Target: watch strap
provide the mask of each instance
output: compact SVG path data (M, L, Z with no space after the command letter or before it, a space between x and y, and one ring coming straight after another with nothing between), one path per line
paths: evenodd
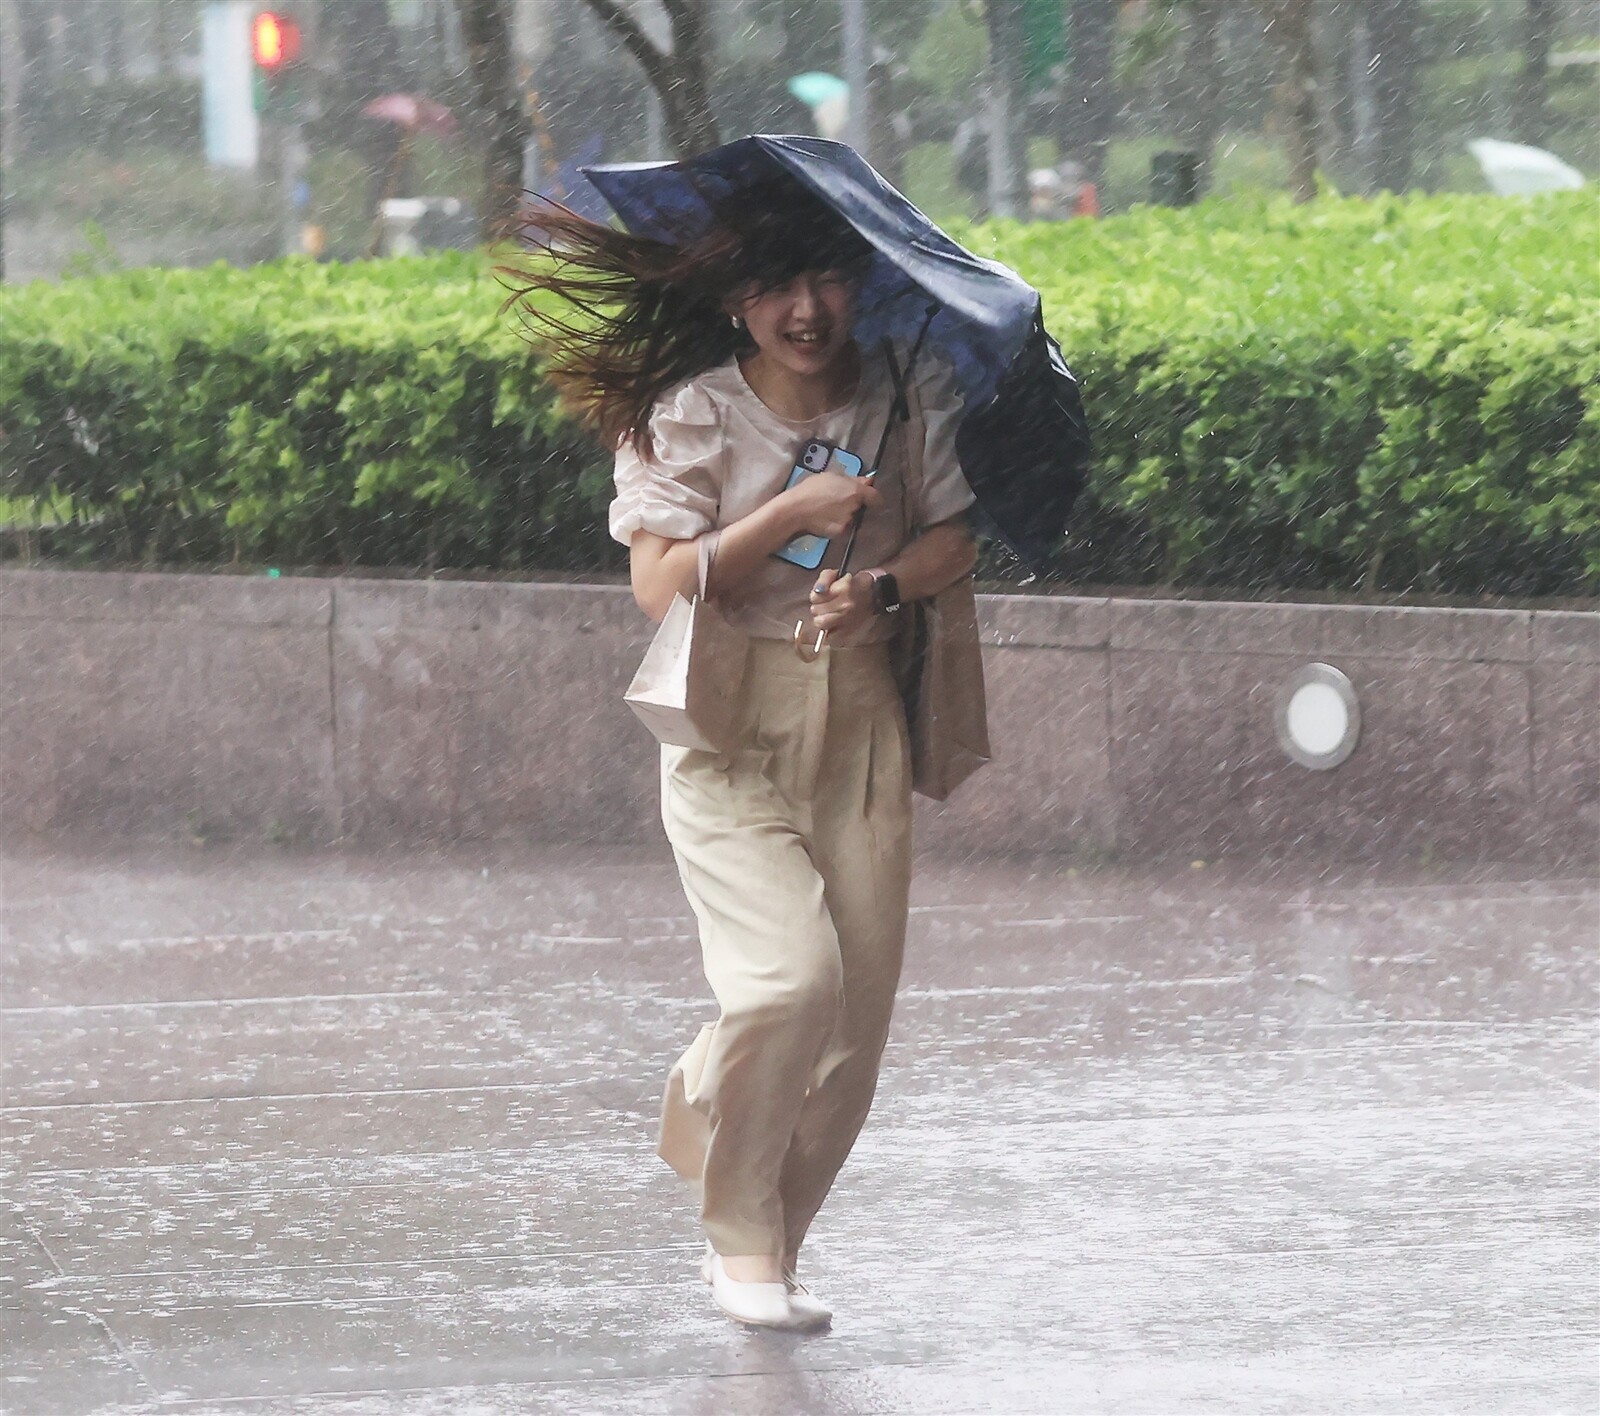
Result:
M900 609L901 602L897 580L892 573L881 569L873 571L873 607L879 613L894 613Z

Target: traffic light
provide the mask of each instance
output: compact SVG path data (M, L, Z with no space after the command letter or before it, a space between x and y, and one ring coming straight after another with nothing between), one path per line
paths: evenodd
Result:
M301 36L298 22L272 11L262 11L255 16L252 27L252 55L257 66L269 76L278 74L296 62L300 58Z
M301 56L301 29L296 19L275 11L261 11L254 16L251 27L251 49L256 73L255 94L257 111L267 118L288 122L298 103L294 80Z

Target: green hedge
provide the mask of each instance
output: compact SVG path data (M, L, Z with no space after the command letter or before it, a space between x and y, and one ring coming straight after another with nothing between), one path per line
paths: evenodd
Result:
M497 292L477 256L320 266L303 260L239 271L222 265L200 272L151 269L19 290L0 300L0 495L25 500L60 523L43 535L47 551L76 560L169 563L241 560L290 564L587 569L596 566L595 509L608 495L609 473L592 441L559 413L525 343L497 313Z
M1148 208L1101 222L971 228L961 239L1012 264L1043 290L1048 320L1082 379L1098 452L1090 490L1052 574L1065 579L1267 588L1588 595L1600 587L1600 215L1588 191L1517 202L1470 196L1209 204L1183 212ZM66 560L596 570L621 565L603 530L609 460L556 409L478 257L328 266L291 262L251 270L139 271L0 294L0 490L18 517L57 522L40 536L47 554Z
M962 233L973 246L1013 265L1043 290L1047 316L1081 379L1097 443L1097 469L1060 570L1086 578L1240 586L1531 594L1593 593L1600 584L1600 204L1589 191L1518 201L1470 196L1212 204L1187 212L1145 207L1124 218L1052 228L991 226Z

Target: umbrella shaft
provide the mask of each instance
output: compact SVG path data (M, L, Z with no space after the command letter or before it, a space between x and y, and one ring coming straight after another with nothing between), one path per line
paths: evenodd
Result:
M849 533L839 567L839 578L847 574L850 560L852 555L858 532L865 515L865 507L860 507L852 520Z
M893 376L894 395L872 464L872 475L876 476L886 452L891 431L897 417L903 422L909 419L906 388L932 321L939 307L932 302L928 307L904 371L899 371L895 363L891 343L886 337L883 343ZM847 574L856 539L866 510L864 506L855 513L838 570L839 579Z

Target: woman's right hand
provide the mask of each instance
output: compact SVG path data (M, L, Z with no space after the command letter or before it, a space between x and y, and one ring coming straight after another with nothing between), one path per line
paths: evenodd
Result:
M867 477L853 477L827 471L808 476L781 495L787 500L797 530L831 539L847 531L858 510L864 507L871 509L881 505L881 494Z

